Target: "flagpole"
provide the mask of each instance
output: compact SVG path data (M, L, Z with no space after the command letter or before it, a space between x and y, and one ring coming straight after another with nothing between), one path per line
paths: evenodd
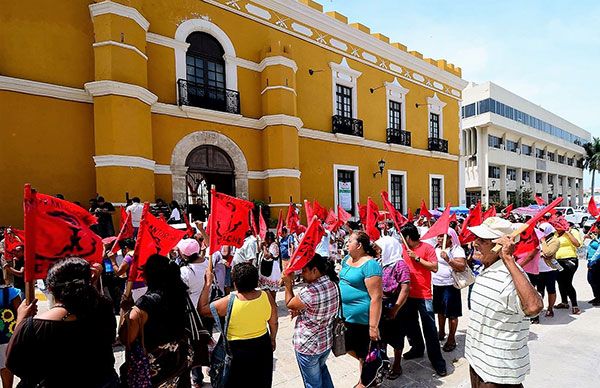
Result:
M209 235L208 248L208 261L209 261L208 265L208 269L209 273L213 273L213 263L212 256L215 252L210 251L211 242L210 241L210 237ZM215 195L216 187L213 183L211 186L211 205L210 214L214 213L213 212L214 207L215 203Z

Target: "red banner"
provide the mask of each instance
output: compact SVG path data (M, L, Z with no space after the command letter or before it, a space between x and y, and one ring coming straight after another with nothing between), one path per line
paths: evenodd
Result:
M518 242L517 242L515 246L514 255L521 255L532 251L539 248L539 241L536 233L534 228L530 226L530 227L520 234L520 238Z
M562 202L562 197L558 197L552 202L547 206L537 213L536 214L535 216L531 218L526 222L527 224L535 226L537 223L546 213L550 212L557 206Z
M367 219L366 221L367 211L367 207L366 205L362 205L359 203L357 203L357 208L358 208L360 223L364 226L362 227L366 227Z
M312 219L314 214L313 207L310 201L308 200L304 200L304 204L306 216L307 223L309 223Z
M369 236L372 241L378 240L380 237L380 232L377 227L377 223L379 218L379 210L377 206L369 196L367 202L367 209L365 231Z
M90 226L97 223L96 217L81 207L70 202L47 195L36 193L29 185L25 185L24 194L24 208L25 238L27 242L25 249L25 281L31 281L45 278L49 268L55 261L72 256L80 257L91 263L98 263L102 262L103 247L101 238L91 230Z
M337 217L339 221L340 225L340 227L344 225L351 217L351 214L346 211L341 205L338 205L338 209Z
M148 203L145 203L142 213L134 254L134 259L129 274L129 281L144 281L143 274L143 269L149 257L156 254L167 256L169 252L185 235L186 231L177 230L153 215L148 210Z
M588 213L590 213L593 217L597 218L600 214L600 212L597 207L594 199L593 195L592 195L588 204Z
M262 211L262 207L259 207L259 236L264 242L266 235L268 229L265 221L263 215Z
M283 211L281 208L279 211L278 224L277 222L276 233L276 237L280 237L282 235L283 221Z
M190 237L188 238L193 238L195 234L195 230L194 229L191 225L186 211L185 212L184 210L183 215L184 222L186 226L186 236Z
M249 229L248 216L254 206L252 202L219 193L212 189L211 192L212 203L211 201L210 252L216 252L221 246L226 245L233 246L238 248L242 246L246 233Z
M11 227L4 230L4 248L5 252L4 255L6 260L10 260L14 258L16 251L15 251L18 246L25 246L25 232Z
M440 217L420 239L425 240L437 237L439 235L448 233L448 231L450 220L450 204L448 204L446 208Z
M432 216L427 207L424 200L422 198L421 204L419 216L422 217L426 217L427 219L431 219L432 217Z
M299 219L298 214L295 207L292 203L290 203L288 208L288 212L286 218L286 226L290 234L296 233L298 231L299 223Z
M546 202L545 201L540 195L539 197L536 193L535 198L535 200L537 204L537 205L541 206L545 205Z
M325 221L328 215L328 212L326 208L322 207L316 199L315 199L313 203L313 214L315 215L323 222Z
M490 217L495 217L497 214L496 209L494 205L493 205L489 207L483 215L483 220L484 220Z
M407 221L409 222L413 222L414 220L414 216L411 209L409 208L408 207L407 217Z
M288 268L284 271L284 275L290 274L297 270L300 270L314 257L316 248L323 237L325 233L321 223L317 217L313 217L304 235L300 241L290 260Z
M475 240L475 235L467 229L468 227L479 226L483 222L483 218L481 204L479 201L476 206L470 211L467 217L463 223L459 236L460 244L466 244Z
M513 204L511 203L504 209L503 209L502 213L504 213L504 218L508 218L510 215L510 214L513 209Z
M119 249L119 242L128 238L133 238L134 234L134 229L131 218L131 213L126 213L126 215L122 222L120 231L111 249L111 252L116 254ZM123 216L123 214L120 215Z
M400 233L400 228L408 221L401 213L397 211L389 200L388 193L382 190L381 195L384 206L390 214L395 226L397 232Z
M325 221L326 227L326 229L332 232L337 229L340 225L337 216L333 210L334 209L330 209L327 217Z
M252 211L249 212L250 227L252 231L255 236L259 237L260 232L256 224L254 215Z

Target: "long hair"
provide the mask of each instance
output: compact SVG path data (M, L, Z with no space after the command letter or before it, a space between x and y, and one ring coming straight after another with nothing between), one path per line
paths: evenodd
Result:
M316 268L322 275L327 275L332 282L338 282L339 280L337 273L335 271L335 267L333 262L328 259L321 256L316 253L313 257L306 265L307 269L312 269Z
M371 243L370 239L367 233L363 231L355 231L353 232L356 237L356 241L361 244L362 247L365 252L366 253L370 256L375 257L377 254L375 249Z

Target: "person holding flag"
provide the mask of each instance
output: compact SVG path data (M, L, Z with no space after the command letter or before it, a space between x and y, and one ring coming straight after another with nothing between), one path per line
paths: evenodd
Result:
M275 240L275 236L273 232L266 232L265 241L261 245L261 251L259 254L258 264L259 272L259 287L263 290L268 291L273 299L275 301L276 292L280 289L281 275L281 271L279 258L280 254L279 247Z
M554 317L554 307L556 299L556 282L559 271L555 267L555 255L560 247L560 242L555 236L555 229L550 223L544 222L539 225L539 229L541 233L541 246L542 254L539 261L539 275L537 280L536 289L544 299L545 291L548 291L548 307L544 317L550 318Z
M282 263L282 269L285 271L289 265L289 261L291 256L291 254L294 250L294 238L292 234L288 233L287 227L281 227L281 236L279 240L280 255Z
M561 303L555 306L556 309L569 309L568 298L571 302L572 314L579 315L581 312L578 306L576 291L573 285L573 278L578 268L579 262L577 255L577 250L582 244L582 238L580 233L576 228L572 228L569 224L563 217L559 217L555 221L551 222L556 230L556 233L560 243L560 247L556 254L556 258L559 263L563 267L563 271L559 271L558 278L558 283L561 299Z

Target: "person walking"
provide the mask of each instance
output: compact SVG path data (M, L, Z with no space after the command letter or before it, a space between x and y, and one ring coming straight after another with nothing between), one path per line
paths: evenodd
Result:
M280 289L281 276L280 255L279 246L276 242L274 233L270 231L266 233L265 240L262 244L262 250L259 254L258 262L259 274L259 284L260 288L270 293L273 300L275 300L276 292Z
M596 234L592 234L590 243L588 244L587 257L587 269L588 267L587 279L592 289L593 295L593 299L588 302L589 303L596 307L600 305L600 242Z
M557 278L561 299L561 303L555 306L556 309L568 309L569 305L568 301L570 298L571 304L571 313L577 315L581 313L578 305L576 291L573 285L573 278L578 268L579 262L577 255L577 249L582 245L582 238L578 230L570 227L567 221L561 217L554 224L560 245L559 249L556 253L556 259L563 268L558 274Z
M555 264L555 257L556 253L560 247L559 239L555 235L555 230L550 223L545 222L539 225L538 229L542 232L542 237L540 242L542 254L539 260L539 278L538 276L536 287L543 300L546 290L548 294L548 305L545 317L550 318L554 317L554 306L556 299L556 282L558 275L558 271Z
M342 267L340 273L340 287L343 312L345 317L347 330L345 334L346 348L349 355L359 360L359 375L362 370L362 366L369 350L370 341L380 341L379 326L382 307L382 271L381 267L374 258L376 252L371 243L368 235L361 231L355 231L350 237L348 244L348 255L342 262ZM360 379L356 387L364 387Z
M333 383L326 364L327 359L332 347L332 333L331 326L334 318L338 313L340 300L337 284L338 278L332 262L319 255L315 255L302 270L302 277L307 286L302 288L296 296L293 290L293 274L288 275L283 278L286 305L297 317L294 330L293 343L299 368L306 388L333 388Z

